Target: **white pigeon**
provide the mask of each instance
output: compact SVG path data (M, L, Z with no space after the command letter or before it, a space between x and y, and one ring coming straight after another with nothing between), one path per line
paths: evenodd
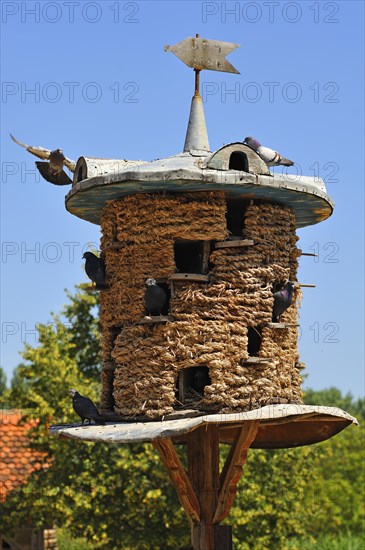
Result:
M246 137L243 142L256 151L262 160L269 166L276 166L280 165L287 166L291 166L295 163L288 159L283 157L277 152L270 148L262 146L260 142L252 137Z

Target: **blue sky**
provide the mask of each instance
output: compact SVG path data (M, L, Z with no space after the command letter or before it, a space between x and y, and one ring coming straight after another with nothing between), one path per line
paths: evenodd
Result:
M64 209L64 196L69 188L55 187L35 175L34 158L9 139L9 131L23 142L50 148L62 147L68 157L88 156L152 160L179 153L183 147L193 86L193 73L172 54L162 49L198 32L202 37L238 43L242 45L228 57L242 74L236 75L206 71L201 76L205 112L211 150L251 134L296 162L296 168L306 175L320 174L336 206L333 216L323 223L299 230L299 246L305 251L319 253L318 258L301 257L299 281L318 285L313 289L304 289L301 317L300 359L306 363L308 376L303 385L319 389L334 385L357 397L364 394L363 343L363 247L364 231L363 172L363 99L364 4L360 1L332 2L154 2L92 1L48 2L2 1L1 194L2 203L1 314L2 344L1 365L9 375L20 360L18 353L25 343L36 343L36 324L50 322L50 311L58 312L65 302L64 291L85 280L82 254L89 243L99 243L99 227L72 216Z

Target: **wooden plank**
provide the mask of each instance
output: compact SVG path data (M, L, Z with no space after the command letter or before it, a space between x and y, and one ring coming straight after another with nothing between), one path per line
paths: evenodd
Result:
M215 550L213 518L217 504L220 485L219 468L219 430L217 425L213 424L199 428L188 434L187 443L188 468L189 476L194 490L198 497L201 509L201 516L200 525L192 525L192 545L195 550Z
M216 249L231 248L235 248L248 246L252 246L255 244L253 240L249 239L241 239L243 240L226 241L218 242L214 245Z
M164 316L160 315L162 316L146 316L140 320L138 324L140 325L147 324L151 324L162 323L172 321L175 319L171 316Z
M203 246L201 264L201 269L203 274L205 274L208 272L209 260L210 256L211 242L209 241L203 241Z
M213 523L219 523L228 515L234 500L238 483L242 475L243 466L246 461L248 450L256 435L260 422L260 420L245 423L239 431L229 453L221 475L221 486L216 509L213 519Z
M201 411L200 411L196 409L183 409L179 410L175 410L174 412L166 414L164 417L164 421L172 420L188 418L192 418L199 417L202 415Z
M181 504L187 514L193 522L199 523L201 511L199 503L193 488L176 451L173 442L169 437L165 439L158 439L153 442L154 447L158 452L163 463L167 469L170 479L176 490Z
M298 287L301 288L316 288L316 285L314 284L307 284L297 283L294 285L297 289Z
M232 526L228 525L214 525L214 532L215 548L218 550L233 550L232 537Z
M187 280L185 281L205 282L209 282L209 275L190 273L177 273L169 276L169 280L172 281L182 281Z
M283 329L292 328L300 326L299 324L291 323L278 323L270 322L265 324L266 327L274 329Z
M244 361L243 364L251 365L255 365L264 364L274 361L274 359L272 358L251 357L250 357Z
M178 377L178 397L179 401L183 404L185 403L184 399L185 393L185 381L184 370L183 370L179 372Z

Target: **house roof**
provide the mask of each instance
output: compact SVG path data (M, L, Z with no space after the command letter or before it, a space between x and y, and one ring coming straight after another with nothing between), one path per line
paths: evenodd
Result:
M20 422L22 418L22 413L18 410L0 410L0 501L4 501L8 493L17 488L26 481L29 475L34 471L41 468L42 453L41 453L30 448L30 441L28 435L28 431L36 425L36 421L32 421Z

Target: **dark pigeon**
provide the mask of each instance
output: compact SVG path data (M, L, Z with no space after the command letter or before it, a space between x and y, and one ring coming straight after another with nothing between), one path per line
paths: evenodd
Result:
M98 410L94 404L91 399L82 396L74 389L70 389L68 394L72 396L73 407L74 411L79 415L81 419L83 425L85 420L88 420L90 425L92 420L97 424L106 425L102 418Z
M280 321L280 317L283 313L292 303L293 297L294 285L292 282L288 281L281 289L273 293L274 299L274 304L273 308L272 321L276 323Z
M162 314L162 310L166 304L167 299L165 291L161 287L157 285L155 278L149 278L146 280L145 301L145 307L146 311L149 316L157 316Z
M48 162L41 162L37 161L36 165L39 171L45 180L56 185L67 185L72 184L72 181L63 169L64 164L72 172L74 172L77 164L72 160L64 156L62 149L50 150L40 147L27 145L17 140L14 136L10 134L11 137L14 142L23 147L29 152L41 159L50 161Z
M274 150L270 148L262 146L259 141L252 137L246 137L243 142L256 151L262 160L269 166L276 166L280 165L287 166L293 166L294 162L284 157Z
M104 261L91 252L84 252L83 258L86 260L85 265L85 269L86 273L91 280L96 284L96 289L104 289L108 287L105 281L105 274L106 270Z

